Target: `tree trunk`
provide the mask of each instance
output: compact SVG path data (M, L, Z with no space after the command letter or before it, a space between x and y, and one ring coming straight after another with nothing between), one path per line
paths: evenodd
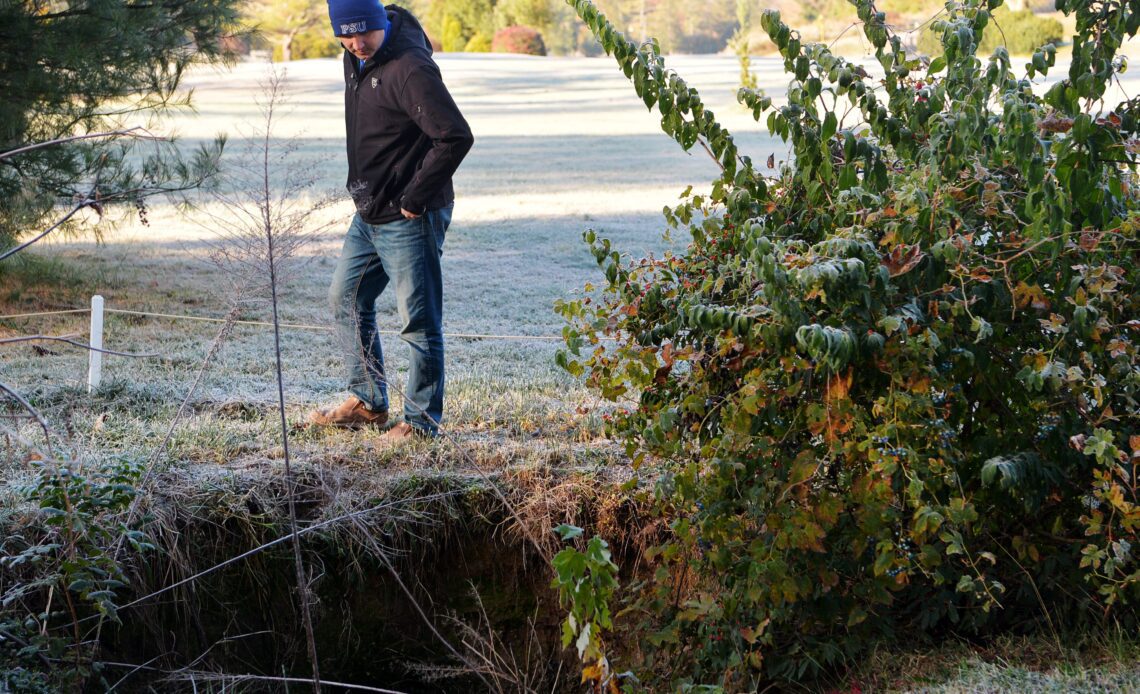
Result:
M299 30L297 29L293 29L283 36L281 43L282 55L282 62L288 62L292 60L292 45Z

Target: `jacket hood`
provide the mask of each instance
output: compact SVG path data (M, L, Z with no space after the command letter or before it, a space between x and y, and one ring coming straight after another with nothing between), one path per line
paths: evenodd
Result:
M388 5L387 9L390 26L390 35L374 58L376 63L384 63L409 50L419 49L426 50L430 56L433 52L425 31L412 13L401 7L394 5Z

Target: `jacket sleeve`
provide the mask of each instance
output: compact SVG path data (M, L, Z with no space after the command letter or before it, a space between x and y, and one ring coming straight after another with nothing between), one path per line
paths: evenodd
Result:
M400 93L401 106L432 143L415 176L405 189L400 201L403 208L418 215L424 213L429 202L450 180L474 142L470 128L445 86L435 65L422 65L411 71Z

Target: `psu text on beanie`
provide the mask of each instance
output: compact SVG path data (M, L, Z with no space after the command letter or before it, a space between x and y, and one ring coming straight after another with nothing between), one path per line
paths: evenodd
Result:
M329 15L334 35L343 36L377 30L389 31L389 21L386 10L379 0L328 0Z

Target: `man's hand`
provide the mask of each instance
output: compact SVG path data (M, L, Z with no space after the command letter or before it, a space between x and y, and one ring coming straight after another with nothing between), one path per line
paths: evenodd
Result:
M421 215L413 213L407 210L408 209L401 208L401 212L406 219L410 220L419 218Z

